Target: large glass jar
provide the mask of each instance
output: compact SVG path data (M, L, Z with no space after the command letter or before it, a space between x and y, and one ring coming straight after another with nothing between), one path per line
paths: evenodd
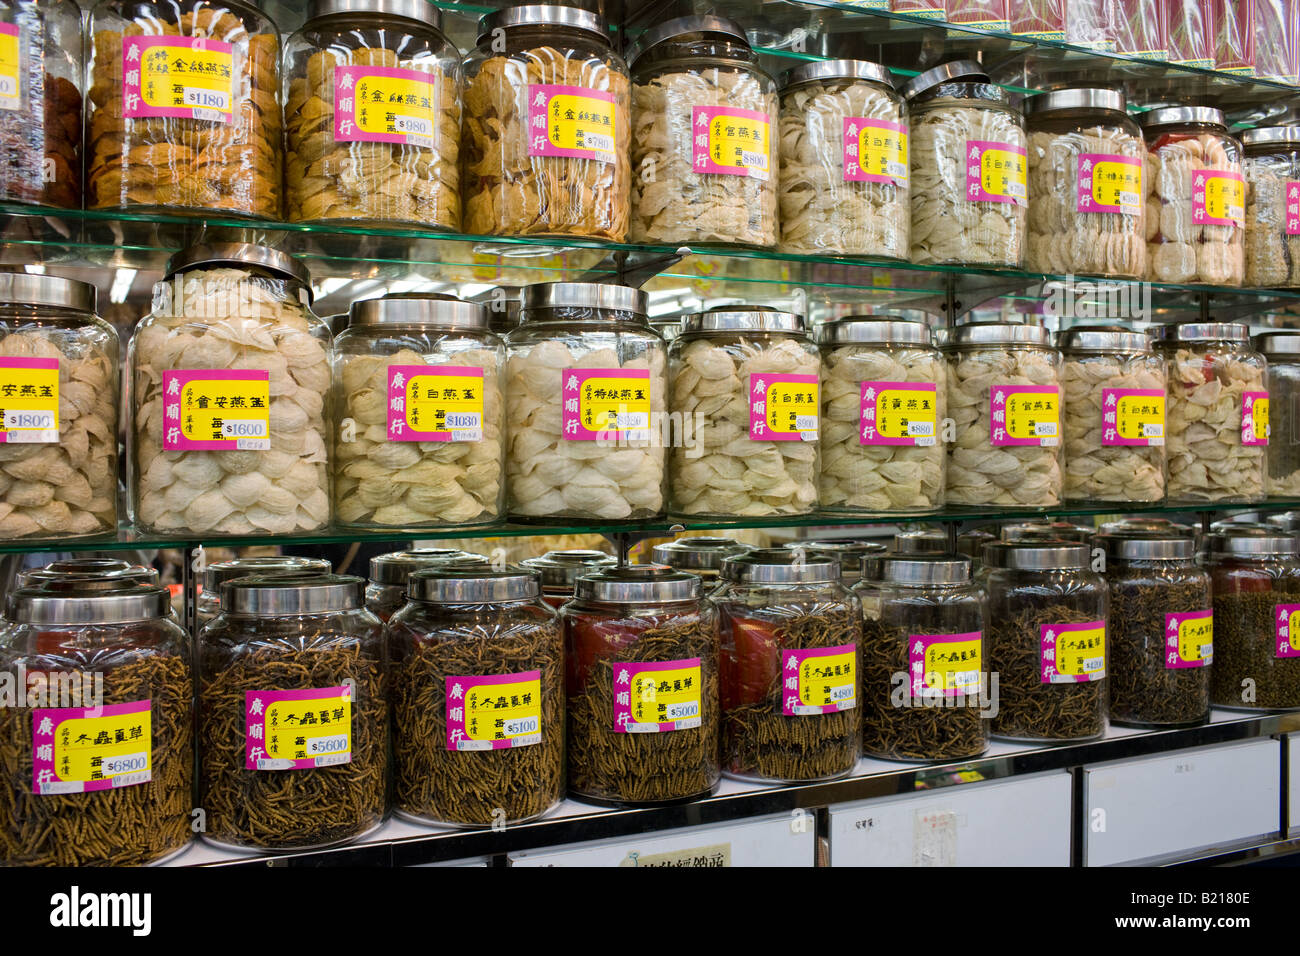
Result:
M947 409L955 424L956 438L947 445L946 503L961 505L1053 506L1060 503L1062 491L1061 437L1061 357L1051 345L1049 332L1041 326L997 323L972 323L953 329L947 340Z
M988 747L988 728L981 711L992 702L985 653L988 612L984 591L970 580L971 561L964 556L924 554L886 555L868 563L870 574L853 590L861 602L864 618L862 664L863 750L867 756L909 761L943 761L979 757Z
M1254 503L1264 498L1269 423L1268 378L1265 358L1252 349L1247 325L1188 323L1158 327L1157 347L1167 363L1166 447L1168 471L1167 492L1170 502Z
M604 804L653 805L693 799L711 794L719 779L719 643L717 609L702 599L699 577L655 565L606 569L578 578L576 598L560 610L565 639L567 710L567 761L570 793L585 800Z
M458 51L439 30L439 9L423 0L313 0L309 21L286 41L284 67L286 216L292 221L349 219L412 222L424 227L455 231L460 226L459 157L460 117Z
M1111 721L1125 725L1153 728L1189 726L1203 722L1208 716L1214 626L1208 573L1195 564L1195 542L1191 536L1167 532L1120 532L1098 535L1093 543L1104 550L1110 605L1107 634L1109 660L1107 666Z
M992 83L984 68L972 61L955 61L927 70L908 81L901 90L908 101L911 131L910 156L911 261L918 264L948 263L1019 268L1025 253L1027 198L1027 141L1020 111L1009 104L1006 92Z
M221 589L224 582L247 576L260 576L268 574L285 572L294 574L311 573L329 574L332 570L330 562L326 559L281 555L251 556L208 564L203 570L201 582L195 606L195 628L200 629L209 623L221 613Z
M428 548L387 553L369 559L369 578L365 594L366 608L382 621L387 622L408 602L408 585L411 575L418 571L443 568L488 570L492 564L486 556L455 549Z
M908 256L910 235L908 117L903 98L895 90L888 70L880 64L859 60L831 60L804 64L786 74L781 95L780 135L781 143L781 249L789 253L855 255L906 260Z
M1025 266L1029 271L1062 275L1092 275L1140 279L1146 271L1146 205L1143 184L1144 145L1138 124L1127 116L1125 94L1113 89L1071 89L1032 95L1022 104L1027 118L1030 201Z
M389 715L387 694L385 626L362 605L364 581L357 577L307 573L244 577L223 584L221 614L200 633L199 742L200 804L206 812L205 840L217 845L269 850L305 849L344 843L376 828L385 817L388 786Z
M655 545L652 550L653 562L697 575L701 578L706 592L711 591L719 581L724 560L748 550L746 546L733 539L724 537L699 536L695 537L682 537L670 542Z
M0 437L0 539L35 537L63 538L114 533L117 527L117 465L119 342L115 329L96 315L96 288L89 283L54 276L0 272L0 403L4 408Z
M102 589L86 578L68 577L17 590L12 599L11 622L0 634L0 679L21 696L0 709L0 865L129 866L157 862L185 848L191 840L193 687L188 637L170 615L168 589L132 581ZM34 685L29 677L48 674L48 685ZM93 743L81 745L93 731Z
M756 549L724 559L721 585L709 598L718 607L721 638L722 767L725 773L743 779L789 782L830 779L848 773L858 762L863 712L858 705L860 664L861 612L858 600L841 585L838 560L811 557L785 549Z
M863 577L864 562L882 556L887 549L884 543L859 539L819 539L797 539L784 545L789 549L820 560L834 560L840 565L840 583L846 588L853 588Z
M505 8L484 16L479 25L478 46L465 59L461 158L463 171L463 224L466 232L482 235L535 235L578 236L623 242L628 232L630 167L630 85L626 64L611 46L604 18L589 11L558 5L524 5Z
M565 746L563 641L557 613L541 600L537 575L519 568L492 572L423 570L410 578L411 602L390 621L393 693L394 808L401 816L425 822L467 826L500 826L537 818L556 805L563 795Z
M1165 434L1166 362L1155 352L1149 333L1104 326L1075 326L1059 334L1058 341L1063 357L1062 385L1064 394L1064 494L1067 499L1077 501L1158 502L1165 498Z
M1257 335L1254 341L1255 347L1267 363L1269 401L1266 494L1273 497L1300 498L1300 368L1300 331L1286 330Z
M86 107L86 207L91 209L162 208L205 215L220 213L276 218L281 214L282 122L278 73L280 48L277 26L259 10L234 0L101 0L88 15L88 88Z
M670 511L678 515L734 517L810 514L817 506L820 363L818 353L800 316L762 307L725 307L688 316L669 350L672 419L680 419L682 441L672 441Z
M821 408L822 412L820 502L826 512L917 513L935 510L944 504L945 448L938 437L947 414L946 365L925 323L882 318L843 318L822 325L820 335L822 362Z
M1171 107L1142 113L1141 122L1147 146L1145 180L1147 211L1146 227L1148 248L1146 279L1169 283L1203 283L1222 286L1242 286L1245 266L1244 248L1246 193L1240 143L1228 133L1222 111L1206 107Z
M543 555L522 560L520 565L539 576L542 598L549 606L558 609L574 597L576 580L583 574L614 566L618 563L616 558L602 551L587 549L567 549L547 552Z
M1276 288L1294 288L1300 285L1300 216L1293 187L1300 178L1300 125L1243 130L1240 138L1243 145L1243 168L1246 186L1245 231L1245 284L1249 287Z
M991 716L991 732L998 737L1030 741L1072 741L1094 739L1105 734L1107 715L1107 625L1108 617L1107 586L1102 576L1090 570L1091 552L1086 544L1059 540L1037 539L986 544L983 554L990 624L987 645L989 672L999 674L997 713Z
M82 92L84 79L81 12L74 0L0 0L0 42L10 53L0 60L0 200L76 209L81 207Z
M506 379L508 512L513 519L648 519L664 513L664 448L655 431L663 427L667 396L665 343L646 325L647 294L622 286L587 283L552 283L529 286L525 291L522 324L506 336L508 358Z
M777 239L778 100L774 81L762 70L741 26L722 16L692 16L674 19L646 31L627 52L632 74L632 172L630 241L669 244L721 243L773 247Z
M1300 539L1277 528L1243 525L1212 532L1203 539L1204 561L1210 572L1213 601L1213 662L1210 668L1210 702L1216 706L1253 710L1300 709Z
M309 271L292 257L266 247L244 244L193 245L171 257L165 280L155 285L153 311L138 324L129 349L134 467L130 482L137 528L151 535L289 533L325 528L330 519L328 443L331 338L325 323L310 312ZM224 412L237 410L239 418L227 419Z
M487 312L482 306L443 295L393 295L352 303L348 328L335 338L333 381L337 403L338 430L333 465L334 512L340 526L373 530L472 527L492 523L502 517L504 497L504 405L501 388L506 356L501 338L487 330Z

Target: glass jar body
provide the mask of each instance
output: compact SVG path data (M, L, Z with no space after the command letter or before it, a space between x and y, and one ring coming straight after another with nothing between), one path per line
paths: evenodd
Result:
M1300 636L1293 636L1291 606L1300 607L1300 561L1294 556L1271 556L1253 559L1211 554L1208 561L1213 597L1214 623L1214 658L1211 670L1210 701L1216 706L1247 710L1288 710L1300 708Z
M1267 467L1266 492L1268 496L1285 497L1300 497L1300 393L1300 356L1277 355L1267 358L1268 389L1270 397L1269 433L1266 459Z
M1259 144L1244 147L1243 169L1246 182L1245 285L1257 288L1294 288L1300 285L1300 229L1295 228L1288 210L1288 186L1300 178L1300 144Z

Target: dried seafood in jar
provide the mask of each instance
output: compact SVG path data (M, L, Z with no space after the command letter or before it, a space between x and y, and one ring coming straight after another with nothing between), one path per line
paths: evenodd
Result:
M1293 331L1263 332L1255 337L1255 347L1266 359L1270 399L1269 425L1269 445L1267 457L1266 494L1271 497L1300 498L1300 335Z
M1292 288L1300 285L1300 216L1296 213L1300 192L1300 125L1244 130L1241 135L1244 153L1243 168L1246 184L1245 284L1249 287L1276 288Z

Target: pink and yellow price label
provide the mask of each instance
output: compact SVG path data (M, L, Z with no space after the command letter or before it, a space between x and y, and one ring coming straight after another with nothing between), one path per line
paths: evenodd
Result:
M907 125L866 117L843 117L843 179L847 182L872 182L891 183L901 186L907 184L909 172L908 129Z
M233 119L234 66L235 58L234 48L230 43L198 37L158 36L134 36L124 38L122 47L123 109L125 117L171 117L231 123Z
M59 439L59 361L53 358L0 357L0 443L57 443Z
M976 694L980 687L982 660L982 633L977 631L934 635L913 635L909 637L909 677L913 696L928 695L954 696Z
M864 381L860 385L861 396L860 445L890 445L933 446L937 439L937 388L934 384Z
M564 440L579 441L602 440L645 440L649 439L652 408L649 371L645 369L616 369L562 369L562 432Z
M1276 623L1276 659L1300 658L1300 604L1281 604L1275 606L1274 614Z
M1245 183L1242 173L1223 171L1199 170L1193 173L1193 222L1198 225L1214 225L1244 227L1245 218Z
M0 23L0 109L9 110L19 110L21 101L21 84L20 75L21 65L19 51L19 29L16 24Z
M246 770L289 770L338 765L351 762L352 723L352 687L345 685L326 688L246 691Z
M990 441L993 446L1030 446L1053 447L1060 443L1060 388L1053 386L995 385L990 388L990 406L989 421Z
M1165 665L1167 669L1176 669L1205 667L1213 660L1213 617L1212 608L1189 612L1171 612L1166 614L1165 632L1166 636Z
M270 450L269 415L269 372L264 370L202 369L163 371L163 448L168 451L201 450Z
M857 706L857 649L853 644L822 648L782 650L783 700L782 713L787 716L817 715L851 709Z
M1025 147L992 141L965 140L966 171L966 200L973 202L996 202L1027 206L1027 151Z
M1084 213L1115 213L1140 216L1143 206L1142 159L1113 154L1083 153L1078 156L1078 184L1077 211Z
M764 113L736 108L696 106L692 108L693 126L693 168L696 173L704 175L716 174L746 176L764 181L770 177L771 136L769 116Z
M699 657L672 661L645 663L616 663L613 669L614 731L618 733L658 733L701 727L703 702L701 663Z
M372 66L339 66L334 67L334 138L336 142L362 141L399 143L424 147L434 147L439 111L437 88L430 73L405 68Z
M450 676L446 678L446 749L452 751L472 751L516 748L540 743L542 738L541 695L540 670L509 674Z
M1122 389L1102 388L1102 445L1107 446L1159 446L1164 445L1166 396L1164 391L1156 389Z
M773 373L769 374L753 374L749 376L750 422L749 437L753 440L766 441L817 440L819 424L819 375Z
M1040 657L1041 669L1040 682L1044 684L1098 681L1106 676L1105 621L1094 622L1050 624L1040 626Z
M528 155L581 158L612 164L616 161L616 115L614 94L603 90L555 84L528 84L529 106Z
M152 770L151 701L147 699L93 708L35 708L32 712L33 744L33 792L42 795L78 793L110 789L150 782Z
M392 365L388 367L387 435L390 441L422 442L426 441L459 442L478 442L483 436L484 396L484 371L481 367Z

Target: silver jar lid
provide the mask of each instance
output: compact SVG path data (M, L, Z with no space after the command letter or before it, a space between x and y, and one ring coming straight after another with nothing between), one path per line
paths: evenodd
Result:
M97 305L97 289L93 284L52 275L41 275L12 271L0 271L0 308L16 305L36 307L62 308L85 313L95 313Z
M902 93L909 101L922 93L944 83L955 81L985 83L990 81L989 75L983 66L974 60L954 60L926 70L908 80L901 88Z
M1288 533L1294 533L1300 530L1300 511L1289 511L1268 516L1264 521L1268 526L1276 528Z
M1226 132L1226 121L1222 111L1215 108L1195 106L1182 106L1154 109L1142 114L1138 117L1140 125L1144 129L1162 126L1189 124L1200 124L1217 125Z
M608 35L604 19L597 14L580 8L559 5L541 4L504 7L480 18L476 42L480 43L491 35L494 30L518 27L554 27L575 29L598 35L608 43Z
M1208 553L1247 557L1284 556L1296 555L1300 540L1295 536L1273 527L1243 524L1232 526L1225 526L1204 536L1202 544Z
M678 570L720 572L724 558L743 552L748 548L734 539L723 537L701 536L697 537L680 538L671 542L655 545L652 550L652 558L655 563L665 565Z
M400 293L354 302L349 309L349 325L414 325L453 328L487 329L487 313L482 305L462 300L454 296L435 293Z
M17 587L29 586L30 582L69 578L97 577L134 570L138 566L121 559L108 558L81 557L55 561L41 567L18 571L15 578ZM158 572L145 568L153 573L156 581Z
M538 597L540 590L539 575L522 567L500 571L484 571L429 569L414 572L409 579L408 587L411 600L439 604L461 605L472 604L488 604L529 600Z
M583 574L617 565L617 559L605 552L589 549L568 549L549 552L541 556L524 559L520 563L523 568L538 573L543 587L572 591L577 578Z
M307 27L311 26L311 20L341 14L353 14L361 16L385 16L400 17L437 27L441 26L441 11L429 0L312 0Z
M212 563L205 567L202 580L203 590L219 597L220 586L227 580L272 572L306 572L328 574L332 571L331 563L325 559L283 555L253 556Z
M932 333L925 323L886 317L865 316L861 317L845 317L824 323L819 329L819 341L821 345L834 346L853 344L908 345L931 346L933 341Z
M963 532L957 536L956 544L958 553L968 556L977 560L984 544L999 540L998 536L994 532L983 529L977 528Z
M797 314L759 306L731 305L708 310L682 317L682 333L741 331L768 331L803 332L805 327L803 317Z
M1184 536L1191 536L1194 532L1190 526L1174 522L1168 519L1154 516L1131 516L1104 523L1099 528L1099 534L1109 534L1139 532L1175 533Z
M1035 539L1056 539L1077 542L1087 542L1095 532L1094 528L1063 521L1027 521L1003 525L1000 531L1000 541L1013 542Z
M1146 353L1153 352L1153 339L1150 333L1130 330L1116 326L1077 326L1061 331L1057 336L1057 346L1063 351L1113 353L1117 352Z
M888 69L881 64L870 61L851 59L832 60L807 62L786 72L782 80L782 90L804 83L844 80L864 80L886 85L892 89L894 84Z
M841 577L841 563L836 557L809 553L785 548L750 549L723 559L721 570L722 580L740 583L763 585L780 585L838 583Z
M652 604L690 601L700 596L702 580L696 575L659 565L637 565L607 568L581 575L575 580L576 599L608 604Z
M970 582L971 570L971 559L963 555L918 553L905 555L889 554L880 557L864 559L863 565L864 579L888 585L917 586L946 586L966 584Z
M16 622L49 625L98 625L121 624L163 619L171 615L170 592L166 587L151 585L116 591L69 591L53 594L43 588L22 588L13 593L11 614Z
M1272 126L1245 130L1240 135L1240 139L1243 145L1247 146L1262 145L1300 145L1300 126Z
M1031 540L991 542L985 545L982 552L982 560L985 566L1021 570L1080 570L1089 568L1090 550L1086 544L1062 539L1038 539Z
M944 531L935 529L914 529L897 532L894 536L891 549L893 553L904 554L929 553L935 554L944 553L948 550L947 535Z
M194 269L223 266L238 268L257 268L274 273L286 279L295 280L310 288L310 272L304 264L290 255L267 246L249 243L224 243L203 243L190 246L177 252L169 259L165 268L165 277L169 279L177 275Z
M417 571L440 568L449 565L455 565L459 570L469 566L490 567L490 560L485 556L457 549L446 549L432 548L393 552L371 558L369 565L369 579L371 583L383 586L406 586L410 575Z
M1255 349L1266 356L1295 356L1300 355L1300 330L1285 330L1259 333L1253 339Z
M857 569L862 557L885 554L887 548L882 542L859 539L805 539L788 542L785 547L791 550L802 550L808 555L839 560L842 566L842 573Z
M962 325L949 331L944 347L950 349L989 345L1009 345L1052 346L1050 333L1044 326L1015 323L987 322L977 322Z
M1236 323L1173 323L1156 327L1156 341L1161 342L1219 341L1236 341L1245 342L1250 339L1248 325Z
M625 286L601 283L556 282L534 284L524 288L522 302L522 318L527 321L532 310L573 308L629 312L644 318L648 310L648 295L643 291Z
M364 579L350 575L316 574L306 572L248 576L226 581L221 586L221 604L224 613L257 616L288 616L317 614L355 610L364 607Z
M129 565L124 568L91 572L53 572L48 568L22 572L15 579L19 587L38 588L51 593L103 592L118 591L159 586L159 573L151 567Z
M1118 90L1095 88L1080 88L1044 92L1029 96L1022 102L1022 109L1026 116L1069 110L1108 110L1122 113L1126 112L1126 100L1124 94Z
M1190 560L1195 556L1196 549L1193 537L1167 532L1121 532L1097 534L1093 540L1095 545L1102 548L1109 557L1121 560L1146 560L1157 561Z
M630 67L641 56L657 45L680 36L709 33L726 36L738 41L749 50L749 44L744 28L730 18L714 15L695 15L679 17L649 28L633 41L626 50L625 58Z

